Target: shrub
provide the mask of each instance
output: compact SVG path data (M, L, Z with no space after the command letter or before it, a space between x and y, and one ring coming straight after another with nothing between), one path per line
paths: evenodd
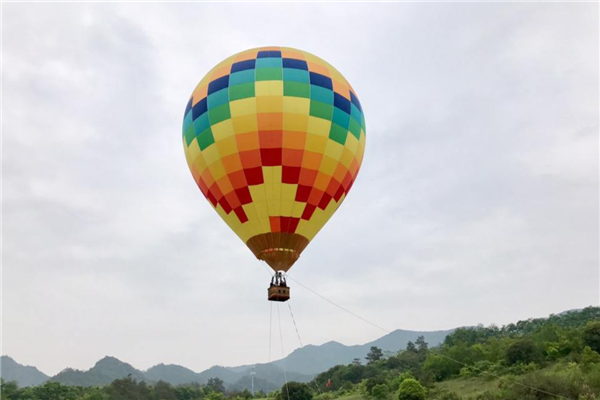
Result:
M404 380L400 385L398 393L398 400L425 400L426 396L426 391L424 387L416 380L411 378Z

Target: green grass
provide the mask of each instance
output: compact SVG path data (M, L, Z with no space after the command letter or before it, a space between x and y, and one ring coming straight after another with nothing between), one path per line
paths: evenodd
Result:
M437 383L434 388L435 391L451 391L465 398L474 397L488 391L493 392L498 391L498 385L500 380L496 378L491 379L484 377L475 377L471 378L459 378Z

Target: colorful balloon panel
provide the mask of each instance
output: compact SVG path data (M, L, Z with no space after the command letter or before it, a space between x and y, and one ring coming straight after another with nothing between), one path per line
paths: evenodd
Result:
M344 200L358 174L365 148L365 121L361 105L355 92L343 76L331 65L310 53L286 47L264 47L241 52L218 64L197 85L186 107L183 125L183 145L189 168L199 188L218 213L259 259L264 260L275 270L287 271Z

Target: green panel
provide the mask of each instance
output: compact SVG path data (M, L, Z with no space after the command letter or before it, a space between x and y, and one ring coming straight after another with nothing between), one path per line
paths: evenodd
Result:
M308 71L290 68L284 68L283 71L283 77L284 81L291 81L308 83L310 82L309 73Z
M333 110L333 106L328 104L323 103L318 101L312 101L311 99L310 106L310 115L312 116L321 118L330 121L332 118Z
M347 128L349 124L350 116L345 112L336 107L334 107L333 116L332 121L337 124L347 129Z
M256 70L256 81L282 80L283 78L283 72L282 68L262 68Z
M229 87L229 95L230 101L238 100L255 96L255 86L254 82Z
M361 127L359 123L353 118L350 119L349 130L353 136L354 136L358 139L360 139L360 135Z
M191 142L196 136L195 130L194 129L193 124L189 124L187 128L184 133L184 137L186 141L187 146L189 146Z
M345 145L345 143L348 131L345 129L334 123L332 123L329 135L329 138L341 144L341 145Z
M193 125L196 132L201 132L205 130L206 128L210 127L210 123L208 113L204 113L194 120Z
M197 136L197 141L199 146L201 150L205 149L215 142L212 132L210 128L208 128Z
M222 121L229 119L231 116L230 111L229 104L225 104L209 110L209 117L211 125L214 125Z
M249 69L251 70L247 70L234 73L231 74L229 80L229 87L241 84L250 82L254 82L255 78L254 73L255 75L255 70L253 69Z
M322 102L328 104L333 104L334 95L332 90L321 87L315 85L311 85L311 99Z
M310 86L309 84L290 81L284 81L284 96L289 96L306 98L310 98Z

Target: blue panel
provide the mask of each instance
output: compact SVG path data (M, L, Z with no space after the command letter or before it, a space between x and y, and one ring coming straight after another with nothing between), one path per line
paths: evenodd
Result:
M186 106L186 108L184 114L184 118L192 108L193 97L190 97L190 98Z
M362 108L360 103L357 97L350 91L351 101L362 113Z
M206 113L207 109L207 98L204 98L199 102L192 108L193 118L194 120L198 118L202 114Z
M331 90L333 89L332 82L330 78L320 74L314 72L310 72L310 84L320 86Z
M209 83L208 90L208 94L210 94L220 90L229 86L229 75L226 75L213 81Z
M308 66L306 61L302 60L287 58L283 58L283 67L286 68L292 68L297 69L304 70L308 71Z
M280 58L282 57L281 52L282 51L259 51L257 57L258 58L273 58L277 57Z
M342 110L348 114L352 113L351 112L351 103L344 97L337 93L334 93L334 106Z
M232 63L231 71L232 73L246 70L255 68L255 61L257 60L251 59L253 60L248 60L237 62L233 64Z

